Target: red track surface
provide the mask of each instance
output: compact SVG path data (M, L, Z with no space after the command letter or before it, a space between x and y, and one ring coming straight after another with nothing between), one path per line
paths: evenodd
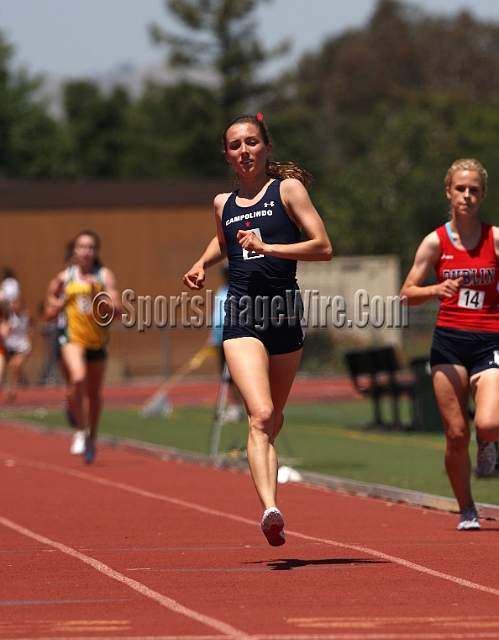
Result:
M290 397L290 402L298 403L309 402L327 402L360 398L348 377L324 377L322 378L299 378L295 380ZM171 402L175 406L184 406L194 404L198 406L215 405L217 400L220 387L220 383L212 380L195 380L178 383L168 391ZM139 405L146 401L154 392L160 388L160 384L145 383L141 384L105 385L103 393L105 406ZM23 387L19 392L16 402L10 405L14 408L25 407L59 407L64 396L64 387L60 386L46 387Z
M259 528L260 509L249 474L154 458L124 448L100 446L95 464L88 466L69 454L69 434L45 433L0 424L0 639L41 638L163 638L167 640L277 639L394 640L433 640L473 638L499 638L499 523L484 522L482 532L457 532L457 516L294 484L280 485L280 504L286 520L286 546L269 548Z

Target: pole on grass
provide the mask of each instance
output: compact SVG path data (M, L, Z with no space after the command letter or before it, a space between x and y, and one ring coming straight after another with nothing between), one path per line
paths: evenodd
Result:
M210 457L216 457L218 453L223 422L227 399L230 376L227 364L225 364L222 375L222 380L215 415L215 421L212 434L210 452Z

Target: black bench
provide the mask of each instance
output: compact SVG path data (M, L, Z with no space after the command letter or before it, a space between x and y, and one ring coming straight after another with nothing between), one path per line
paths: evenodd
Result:
M413 376L403 375L401 369L394 346L374 346L363 349L351 350L345 353L345 358L351 378L357 390L363 395L371 398L373 406L373 422L368 426L372 428L387 427L395 429L413 429L415 425L414 408L415 386L415 380ZM407 426L402 425L400 417L399 403L401 396L409 396L411 400L411 423ZM381 401L382 397L390 397L392 401L392 418L390 422L383 421L381 407Z

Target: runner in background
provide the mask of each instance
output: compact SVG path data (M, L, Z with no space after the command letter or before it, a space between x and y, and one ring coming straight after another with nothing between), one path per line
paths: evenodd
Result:
M7 383L6 398L7 402L13 402L16 400L18 388L23 376L25 363L31 351L32 341L34 331L32 318L30 312L25 309L22 299L20 297L10 301L10 310L3 339L6 360L7 376Z
M74 239L73 264L57 275L50 283L46 298L46 320L57 318L63 310L66 322L60 337L61 356L68 373L68 402L77 431L74 435L70 450L73 455L84 455L85 462L92 463L95 457L95 444L101 407L101 392L106 362L108 337L107 332L108 321L119 312L121 304L114 274L100 263L99 257L100 241L94 231L82 231Z
M5 336L8 331L8 320L10 313L10 303L6 300L0 298L0 392L5 371L6 363L6 359L4 341Z
M493 475L497 461L497 448L495 443L499 436L499 228L481 222L478 217L478 211L487 191L487 173L478 160L462 159L454 162L445 178L446 195L450 203L450 220L424 238L417 251L414 263L399 294L407 297L409 305L419 305L436 298L440 299L440 307L432 344L430 360L434 390L446 433L445 465L450 482L461 512L458 530L480 529L480 525L471 490L471 462L469 453L470 433L468 405L470 393L475 403L474 421L478 446L477 473L483 477ZM425 286L425 279L432 267L436 270L438 284Z

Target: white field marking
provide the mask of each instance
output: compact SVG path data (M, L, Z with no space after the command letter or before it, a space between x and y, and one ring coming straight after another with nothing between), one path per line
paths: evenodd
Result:
M157 602L162 606L174 612L206 625L227 636L239 639L247 639L251 636L225 623L190 609L134 580L127 577L112 569L108 566L70 547L40 535L5 518L0 516L0 524L20 534L33 539L45 545L53 547L61 552L81 561L110 578L122 583L140 594Z
M25 459L17 458L18 461L35 468L58 472L102 485L120 489L141 496L159 500L201 512L210 515L221 517L252 526L260 526L260 524L250 519L209 508L186 501L136 488L130 485L93 476L87 473ZM498 596L499 590L472 582L464 579L431 569L415 563L360 545L350 544L303 534L286 528L286 534L304 540L321 543L330 546L357 551L389 561L424 574L443 579L468 588ZM0 457L6 457L6 455L0 452Z

